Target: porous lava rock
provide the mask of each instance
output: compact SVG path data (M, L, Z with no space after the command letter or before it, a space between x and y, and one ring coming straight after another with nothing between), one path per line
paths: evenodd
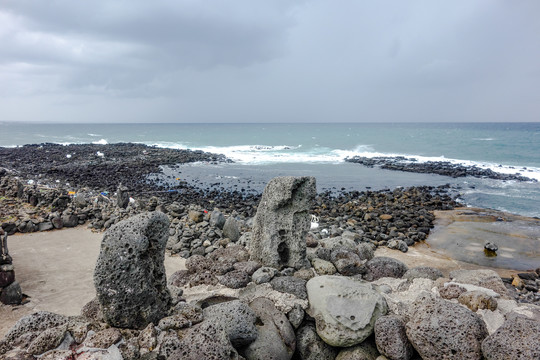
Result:
M265 266L269 266L280 269L284 267L290 267L298 269L307 266L306 253L306 243L305 239L310 227L309 211L316 195L316 182L314 177L288 177L276 177L269 181L263 193L254 221L252 236L249 245L251 259L259 262Z
M171 303L171 296L167 287L164 263L165 246L168 238L169 221L167 216L159 211L140 214L112 226L104 235L94 274L94 281L98 300L102 308L105 319L109 324L116 327L142 329L150 323L157 324L162 317L166 316Z
M495 332L485 339L482 344L482 349L484 356L487 360L527 359L540 359L540 321L535 320L520 316L514 316L505 321L502 326L498 328Z
M482 319L477 314L462 306L442 299L427 296L417 299L411 319L406 325L406 335L423 360L448 359L470 359L478 360L482 359L481 343L488 335L486 326Z

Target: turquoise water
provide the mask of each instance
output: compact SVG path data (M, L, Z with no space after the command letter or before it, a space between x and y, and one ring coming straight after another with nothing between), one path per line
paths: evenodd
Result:
M100 143L137 142L164 147L197 149L224 154L234 160L236 164L213 167L204 164L184 168L183 176L194 182L199 181L204 185L225 177L239 183L248 177L254 188L257 182L263 183L273 176L304 173L318 177L319 189L332 187L363 190L367 187L378 188L423 184L434 185L449 183L461 194L464 202L469 205L494 208L530 216L540 216L540 184L467 178L455 179L439 175L409 174L365 168L359 165L343 163L346 156L402 156L413 157L420 161L448 161L487 168L504 173L519 173L524 176L540 180L540 123L436 123L354 124L346 123L324 124L25 124L3 123L0 127L0 146L13 146L34 143Z

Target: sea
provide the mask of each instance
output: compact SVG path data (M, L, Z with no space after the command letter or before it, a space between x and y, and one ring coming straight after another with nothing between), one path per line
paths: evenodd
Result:
M540 181L540 123L293 123L252 124L224 123L192 124L188 123L82 124L0 123L0 146L11 147L27 144L54 143L62 144L83 143L106 144L122 142L132 142L167 148L201 150L225 155L234 162L217 164L198 163L163 169L163 173L155 176L167 184L182 181L204 188L216 187L247 192L261 192L268 180L276 176L315 176L319 191L379 190L422 185L438 186L448 184L451 191L464 206L489 208L526 216L540 217L540 182L529 181L524 182L474 178L470 177L459 178L430 174L420 174L371 168L343 161L348 157L404 156L420 162L443 161L489 169L500 173L519 174L534 180Z

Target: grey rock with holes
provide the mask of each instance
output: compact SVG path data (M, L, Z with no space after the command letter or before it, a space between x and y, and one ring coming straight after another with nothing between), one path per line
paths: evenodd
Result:
M450 272L449 276L454 282L474 285L482 287L493 290L499 294L504 297L508 296L508 292L501 278L495 271L486 269L480 269L478 270L455 270Z
M380 355L372 338L371 338L358 345L351 347L346 348L341 350L336 357L335 360L376 360L379 355Z
M482 349L484 356L487 360L526 359L540 359L540 321L520 316L515 316L508 319L492 334L482 342Z
M372 334L375 322L379 317L385 315L388 310L386 302L383 296L369 283L351 278L338 276L319 276L307 281L307 290L310 307L306 312L315 319L318 334L327 344L338 347L347 347L359 344Z
M288 293L293 295L301 299L307 299L306 280L291 276L274 277L270 283L273 289L280 292L284 293Z
M102 308L105 320L111 325L117 327L142 329L150 323L157 324L161 318L166 316L171 304L171 296L167 287L164 263L164 254L168 235L169 221L167 216L159 211L141 214L115 224L104 235L94 274L94 281L98 300Z
M300 356L300 359L305 360L335 360L337 353L337 349L332 347L324 342L319 336L315 328L312 324L306 324L297 331L297 351Z
M403 277L404 278L411 281L416 278L425 278L430 279L435 281L436 280L443 277L442 273L439 269L431 267L425 266L422 266L413 268L407 270Z
M410 319L406 326L407 337L420 355L424 360L437 359L482 359L481 343L488 335L486 326L481 317L463 306L432 296L421 296L415 301Z
M375 257L366 263L366 273L364 276L364 278L369 281L373 281L385 277L401 278L406 272L408 268L404 263L396 259L387 257Z
M11 328L0 342L0 355L1 355L17 346L28 347L33 340L46 330L67 324L68 320L67 316L60 315L45 311L40 311L23 317Z
M310 216L309 212L316 194L316 183L314 177L288 177L275 177L269 181L262 195L254 221L252 236L248 246L250 250L251 259L259 262L264 265L280 269L286 267L290 267L298 269L309 265L306 256L306 236L310 228Z
M375 324L375 340L377 348L381 354L393 360L409 360L413 355L413 348L407 337L405 325L401 317L394 315L389 315L378 318Z
M258 335L255 341L250 344L243 350L242 355L248 360L266 359L269 360L289 360L294 353L296 346L296 339L294 331L286 316L276 308L271 300L263 297L255 298L249 305L258 318L256 324Z
M261 284L270 282L278 273L278 272L275 268L269 267L261 267L253 273L252 278L253 281L257 284Z
M255 327L256 316L252 309L247 305L237 300L221 303L210 306L204 309L204 321L186 330L180 338L180 344L174 344L174 348L169 349L167 359L197 360L202 359L241 359L238 353L237 349L244 348L254 341L258 335L256 325Z
M249 306L237 300L221 303L207 307L203 310L204 319L203 323L212 323L215 327L223 330L227 335L231 343L235 347L240 347L248 345L257 338L257 329L255 325L256 315Z

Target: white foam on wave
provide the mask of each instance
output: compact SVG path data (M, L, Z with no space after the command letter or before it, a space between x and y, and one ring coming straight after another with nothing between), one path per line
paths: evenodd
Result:
M149 146L154 146L160 148L165 148L181 150L184 149L188 149L190 148L186 145L181 143L173 142L168 142L162 141L164 142L135 142L135 143L148 145Z
M102 138L103 139L101 139L97 141L92 142L92 144L101 145L106 145L108 144L107 140Z
M103 135L91 133L89 133L86 135L93 137L100 137Z
M343 158L331 149L320 147L309 150L303 149L301 145L292 146L292 145L241 145L237 146L228 146L222 147L208 146L195 149L209 152L223 154L234 161L240 164L251 165L262 165L276 163L333 163L342 162Z
M473 138L473 140L482 141L493 141L497 139L493 138Z
M418 163L429 162L448 162L452 164L472 167L473 166L484 169L490 169L495 172L503 174L514 174L519 173L523 176L540 181L540 168L532 167L523 168L523 167L476 161L447 158L443 156L423 156L408 154L375 152L371 145L364 144L357 146L351 150L335 149L318 146L309 149L298 145L256 145L214 146L189 146L185 144L170 142L151 143L150 145L165 148L199 150L224 155L239 164L250 165L264 165L276 163L342 163L348 157L360 156L369 158L380 157L404 157Z

